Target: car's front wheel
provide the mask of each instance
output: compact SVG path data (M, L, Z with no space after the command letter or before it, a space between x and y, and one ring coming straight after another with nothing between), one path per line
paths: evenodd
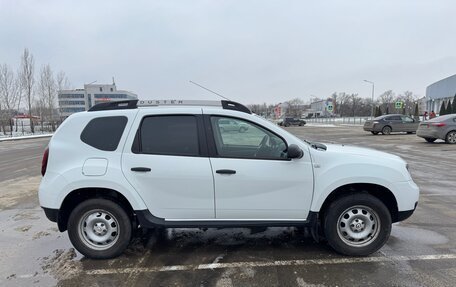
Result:
M330 204L324 217L324 232L329 244L333 249L342 254L352 256L366 256L380 249L386 242L390 235L392 222L390 213L387 207L377 198L368 194L358 193L339 198Z
M105 259L117 257L126 249L130 241L132 234L132 225L129 217L123 208L116 203L110 200L97 198L84 201L75 207L71 213L68 222L68 235L73 245L77 250L88 258L99 259Z

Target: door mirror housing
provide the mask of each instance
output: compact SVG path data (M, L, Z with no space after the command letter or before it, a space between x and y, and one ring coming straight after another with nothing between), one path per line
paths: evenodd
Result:
M301 148L295 144L288 145L287 156L289 159L294 159L294 158L298 159L303 157L303 152Z

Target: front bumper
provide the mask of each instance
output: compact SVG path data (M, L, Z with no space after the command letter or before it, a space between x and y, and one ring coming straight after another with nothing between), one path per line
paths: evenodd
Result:
M398 222L403 221L410 217L414 212L416 209L418 202L415 203L415 208L411 210L403 211L399 211L396 220L393 222Z
M42 207L46 216L49 220L53 222L57 222L58 218L59 211L58 209L54 209Z

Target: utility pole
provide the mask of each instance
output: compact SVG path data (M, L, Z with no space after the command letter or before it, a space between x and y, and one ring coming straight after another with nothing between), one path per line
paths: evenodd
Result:
M374 85L375 87L374 82L368 80L364 80L364 82L366 82L372 84L372 104L371 117L373 120L374 116Z

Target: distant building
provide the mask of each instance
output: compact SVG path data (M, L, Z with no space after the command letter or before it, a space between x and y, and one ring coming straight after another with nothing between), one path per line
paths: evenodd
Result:
M334 116L334 110L333 99L329 98L326 100L321 100L314 102L313 101L310 105L310 109L306 110L305 112L305 116L306 118L317 117L330 117Z
M452 100L456 93L456 74L446 78L434 83L430 85L426 88L426 110L428 113L433 110L435 113L439 114L441 105L444 100L447 105L448 100Z
M285 103L281 103L277 104L274 108L274 115L276 119L282 118L286 114L289 107L289 105L286 101Z
M122 100L126 100L137 99L137 95L131 92L122 90L117 90L115 83L111 84L88 84L84 85L84 89L66 90L62 90L58 92L58 103L60 115L63 119L76 112L86 111L98 103Z

